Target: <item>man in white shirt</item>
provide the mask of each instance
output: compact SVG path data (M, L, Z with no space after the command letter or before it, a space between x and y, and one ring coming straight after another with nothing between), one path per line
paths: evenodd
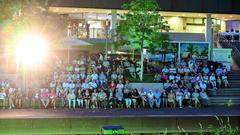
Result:
M119 90L123 90L124 86L124 84L122 84L122 80L121 82L120 80L116 87L118 91Z
M94 81L92 81L89 83L90 87L90 88L95 89L98 87L97 83Z
M104 68L108 68L110 65L109 61L108 60L104 60L103 62L103 66Z
M164 66L164 68L162 70L163 73L168 74L169 72L169 68L168 70L167 66Z
M150 108L153 108L154 104L154 94L151 89L147 95L148 101L148 102L150 106Z
M206 90L207 88L207 86L205 82L201 81L199 83L200 87L202 90Z
M112 80L116 80L118 76L115 71L114 71L111 76L111 78Z
M182 103L184 95L183 92L182 92L179 90L177 90L176 95L176 100L179 104L179 108L182 108Z
M91 74L91 79L94 81L98 79L98 74L95 72L93 72L92 76Z
M2 102L2 105L4 109L5 107L5 103L6 93L4 89L1 89L0 92L0 102Z
M82 85L82 90L87 90L91 87L90 86L87 80L85 80L85 81Z

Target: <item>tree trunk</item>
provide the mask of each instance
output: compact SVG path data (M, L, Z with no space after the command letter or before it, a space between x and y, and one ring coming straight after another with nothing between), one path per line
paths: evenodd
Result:
M140 76L140 80L143 81L144 65L142 64L144 64L143 60L144 61L143 49L144 45L144 37L145 33L143 29L142 35L141 42L140 50L141 58L141 64L140 62L141 66Z
M143 81L143 77L144 67L143 63L144 65L143 61L144 61L143 48L143 47L142 45L140 49L142 50L140 50L141 56L141 64L140 62L141 65L140 78L141 81Z
M132 54L132 58L134 61L135 57L135 50L133 48Z

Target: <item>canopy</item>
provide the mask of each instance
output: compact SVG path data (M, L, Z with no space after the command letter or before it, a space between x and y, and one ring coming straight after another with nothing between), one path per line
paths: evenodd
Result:
M68 38L64 38L62 41L62 44L68 46L83 46L92 45L92 44L85 41L81 40L77 38L76 38L66 37Z

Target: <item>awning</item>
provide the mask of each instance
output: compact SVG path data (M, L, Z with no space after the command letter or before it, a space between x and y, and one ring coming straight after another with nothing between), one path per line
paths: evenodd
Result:
M68 38L64 38L62 41L62 44L68 46L83 46L92 45L92 44L85 41L81 40L77 38L76 38L66 37Z

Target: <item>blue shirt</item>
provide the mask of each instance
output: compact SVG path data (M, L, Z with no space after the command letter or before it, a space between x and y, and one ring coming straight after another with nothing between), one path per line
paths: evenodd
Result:
M208 74L209 72L209 68L208 67L204 67L202 70L204 74L205 73Z
M155 91L154 96L156 99L160 99L162 94L161 92L156 92Z
M218 75L222 75L223 73L223 69L221 68L217 68L216 71L217 76Z
M199 93L197 92L193 92L192 95L193 100L194 99L198 99L199 97Z
M102 81L106 79L106 78L105 74L102 74L102 72L99 76L99 80L103 80Z

